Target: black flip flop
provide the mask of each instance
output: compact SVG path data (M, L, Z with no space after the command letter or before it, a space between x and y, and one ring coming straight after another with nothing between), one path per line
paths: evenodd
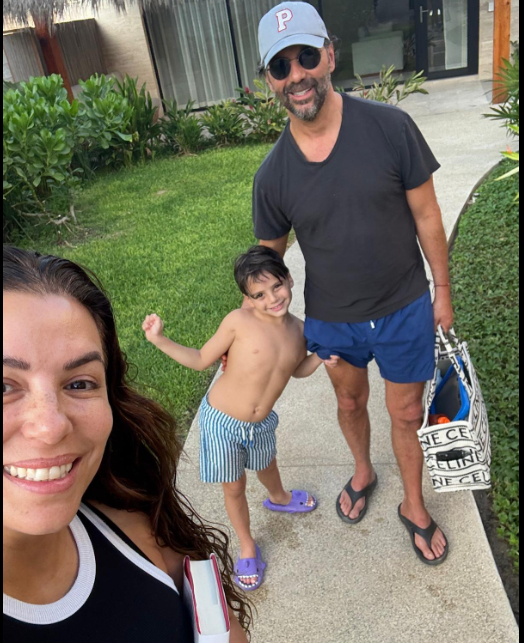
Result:
M425 564L431 566L439 566L445 561L449 553L449 543L446 535L446 545L444 553L441 557L434 560L430 560L426 558L421 550L416 544L415 539L415 535L418 535L424 539L430 549L431 547L432 539L438 526L433 519L430 525L426 530L421 528L402 515L401 511L402 503L398 509L398 514L401 521L404 524L410 535L413 547L419 559Z
M349 495L354 507L357 502L362 498L366 498L366 502L362 510L357 518L352 519L345 515L342 511L340 504L342 493L338 496L336 507L339 518L344 522L348 524L354 525L360 522L366 515L369 505L369 499L376 488L378 483L378 476L376 476L374 482L373 482L361 491L355 491L352 486L353 476L348 482L344 489Z

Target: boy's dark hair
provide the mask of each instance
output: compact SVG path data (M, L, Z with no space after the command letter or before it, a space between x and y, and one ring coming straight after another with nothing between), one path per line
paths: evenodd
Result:
M234 273L237 284L244 295L250 296L248 285L250 281L259 281L262 275L267 274L282 280L289 278L289 270L280 255L271 248L259 245L251 247L247 252L239 256L235 262Z

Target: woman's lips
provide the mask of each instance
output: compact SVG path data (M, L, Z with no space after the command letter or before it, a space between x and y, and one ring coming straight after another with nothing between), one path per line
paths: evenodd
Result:
M71 469L67 471L68 465L61 465L66 467L66 472L64 476L57 479L49 480L44 479L39 481L11 475L6 469L10 469L10 467L4 467L4 479L21 488L32 493L43 495L50 495L62 493L69 490L74 484L76 480L81 458L77 458L72 465ZM25 470L27 476L27 469L24 467L13 467L12 469ZM31 470L36 472L45 470L43 467ZM46 470L50 471L55 467L51 467Z

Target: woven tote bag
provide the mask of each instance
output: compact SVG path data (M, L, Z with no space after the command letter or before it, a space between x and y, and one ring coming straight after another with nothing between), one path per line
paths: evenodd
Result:
M447 336L443 329L439 326L435 346L436 364L434 377L426 385L424 396L425 411L423 424L418 435L434 489L438 492L448 492L464 490L484 490L491 487L491 444L487 412L478 380L466 342L460 342L452 328Z

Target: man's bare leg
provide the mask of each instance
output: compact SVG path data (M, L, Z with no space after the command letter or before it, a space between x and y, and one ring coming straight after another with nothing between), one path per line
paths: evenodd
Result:
M386 401L392 424L392 435L393 447L403 480L405 493L401 511L404 516L422 528L427 528L430 524L431 518L425 506L422 489L423 454L416 434L422 425L423 411L422 399L424 390L424 383L406 384L396 384L386 380ZM416 544L428 560L433 560L442 556L447 541L439 528L433 537L431 550L422 537L415 535Z
M338 418L341 429L355 460L355 471L352 484L355 491L360 491L372 483L376 476L371 462L370 449L370 422L367 407L369 396L368 370L357 368L342 360L336 369L326 369L334 387L338 403ZM357 519L366 503L365 498L360 499L353 508L349 495L344 491L341 498L341 508L343 513L353 519Z
M274 504L286 506L292 501L292 494L284 489L278 467L276 457L267 469L256 472L260 481L268 491L270 501ZM315 501L310 495L306 506L313 506Z
M233 528L240 542L240 558L256 558L256 543L252 536L250 526L250 516L246 493L246 488L247 478L245 473L241 479L233 483L223 483L223 489L226 509ZM240 578L245 585L256 584L256 579Z

